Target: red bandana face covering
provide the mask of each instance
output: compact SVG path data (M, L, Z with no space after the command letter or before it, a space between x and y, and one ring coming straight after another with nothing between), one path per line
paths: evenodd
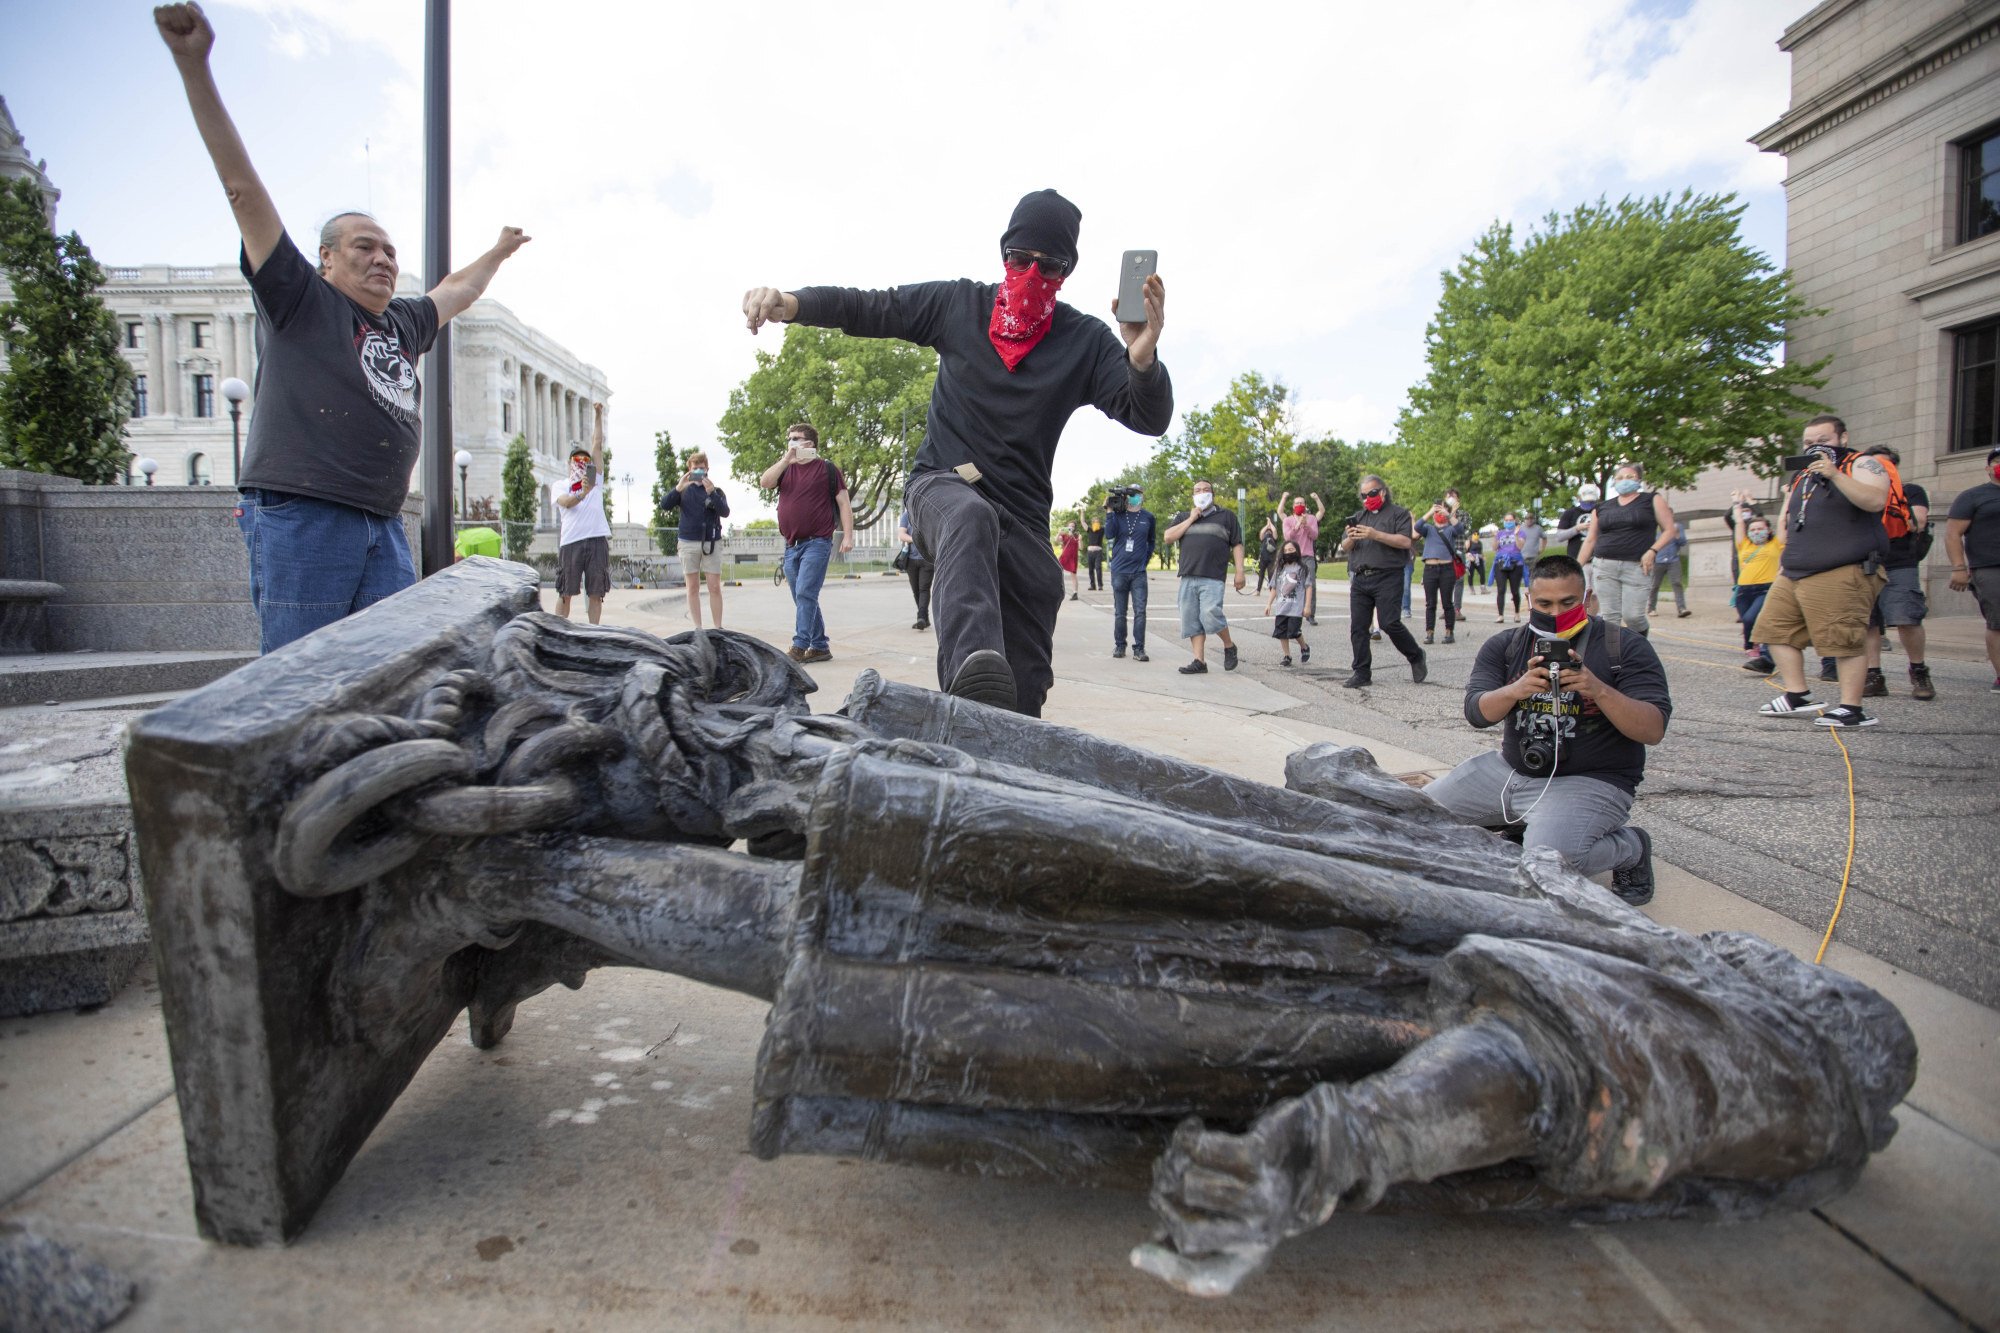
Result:
M1006 270L998 290L989 328L989 338L1010 374L1045 336L1051 326L1057 295L1064 280L1044 277L1038 264L1019 272Z

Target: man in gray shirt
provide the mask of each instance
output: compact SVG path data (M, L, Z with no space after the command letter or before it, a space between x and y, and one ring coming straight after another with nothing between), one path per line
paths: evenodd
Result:
M503 228L495 247L420 298L395 298L398 269L395 246L376 221L361 212L336 215L322 229L316 268L289 238L222 102L207 61L215 36L198 4L170 4L154 10L157 27L177 66L200 135L224 186L242 237L241 269L251 285L263 347L242 471L237 519L249 553L251 600L259 615L262 651L269 652L413 584L417 576L399 516L421 441L416 359L429 349L439 328L479 298L502 262L529 239L517 228Z

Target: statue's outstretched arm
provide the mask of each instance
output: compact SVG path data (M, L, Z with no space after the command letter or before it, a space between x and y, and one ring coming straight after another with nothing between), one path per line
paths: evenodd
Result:
M1194 1295L1224 1296L1263 1265L1278 1242L1323 1224L1341 1204L1369 1207L1392 1185L1483 1167L1531 1154L1535 1141L1531 1126L1543 1094L1528 1047L1507 1021L1490 1015L1426 1041L1388 1071L1345 1085L1323 1084L1271 1107L1242 1135L1204 1130L1198 1120L1183 1122L1156 1166L1151 1199L1167 1231L1162 1241L1134 1250L1133 1264Z

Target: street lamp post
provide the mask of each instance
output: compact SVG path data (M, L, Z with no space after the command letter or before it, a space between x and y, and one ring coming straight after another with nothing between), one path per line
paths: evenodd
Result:
M240 423L242 405L249 396L250 388L244 380L231 376L222 382L221 391L229 404L229 411L232 424L232 455L233 459L232 484L240 483L241 459Z
M460 450L456 452L454 460L460 475L460 520L464 521L467 516L467 475L472 456L469 451Z
M633 521L630 497L630 490L634 477L628 472L620 479L625 489L625 506L628 523Z
M154 476L160 465L150 457L139 459L138 467L145 477L145 485L149 487L154 485Z

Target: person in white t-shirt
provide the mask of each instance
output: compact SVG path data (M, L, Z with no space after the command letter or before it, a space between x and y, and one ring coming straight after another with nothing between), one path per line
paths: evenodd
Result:
M580 588L586 594L588 619L593 624L600 623L603 600L609 589L609 523L604 511L601 466L605 435L602 403L596 405L592 446L587 450L579 445L570 452L570 487L555 501L561 510L557 614L568 618L572 598Z

